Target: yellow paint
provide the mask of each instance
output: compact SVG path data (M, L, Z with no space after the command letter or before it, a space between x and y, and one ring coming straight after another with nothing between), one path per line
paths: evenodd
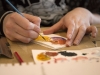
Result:
M45 38L45 40L39 35L35 40L38 41L45 41L46 39L46 41L50 41L50 37L41 35Z
M51 59L51 58L43 53L41 53L37 55L37 59L42 61L46 61Z

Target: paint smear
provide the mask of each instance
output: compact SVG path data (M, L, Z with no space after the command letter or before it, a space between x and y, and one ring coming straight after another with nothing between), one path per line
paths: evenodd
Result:
M87 55L87 53L82 53L82 55Z
M80 60L88 60L88 58L83 56L79 56L71 59L76 61Z
M61 61L62 62L67 60L67 58L54 58L54 62L57 63L59 61Z
M62 51L58 53L62 54L60 55L72 57L73 56L77 56L77 53L73 52Z
M40 36L39 36L34 40L39 41L51 42L53 44L61 44L62 45L66 43L66 39L62 37L55 37L43 36L46 40L46 41Z
M96 57L92 57L88 60L96 60L97 63L98 61L99 63L100 59Z
M47 42L50 41L50 37L46 36L42 36L46 39L45 40L39 35L35 40L38 41L44 41L46 40Z
M45 54L49 56L57 56L58 54L58 52L46 52Z
M43 53L41 53L37 55L37 59L42 61L46 61L51 59L51 58Z
M50 42L54 44L61 44L62 45L66 43L66 39L61 37L51 37L51 38Z

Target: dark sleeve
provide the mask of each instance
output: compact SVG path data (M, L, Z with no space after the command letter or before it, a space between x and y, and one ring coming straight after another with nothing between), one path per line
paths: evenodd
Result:
M66 3L69 7L70 5L70 10L72 10L77 7L83 7L87 9L93 13L95 13L100 14L100 0L68 0L70 1L66 0Z
M0 0L0 32L3 36L4 35L3 30L3 21L6 15L13 12L14 11L16 11L5 1L7 0ZM17 9L17 5L21 5L25 7L27 5L23 4L22 0L10 0L10 1Z
M5 10L3 6L4 4L3 5L3 0L0 0L0 35L3 35L4 37L3 28L3 21L6 15L10 13L12 12L10 11Z
M0 1L0 19L1 17L6 11L4 11L1 1L1 0Z
M14 9L5 1L7 0L2 0L2 3L4 10L8 11L11 10L9 11L13 10L14 12ZM10 0L10 1L14 6L15 7L17 8L17 5L21 5L25 7L25 4L20 0Z
M3 30L2 25L2 21L1 23L2 19L1 18L4 13L6 12L3 8L1 0L0 1L0 35L4 34L3 33L3 32L2 28Z
M87 9L93 13L95 13L100 14L100 0L89 0L86 6Z

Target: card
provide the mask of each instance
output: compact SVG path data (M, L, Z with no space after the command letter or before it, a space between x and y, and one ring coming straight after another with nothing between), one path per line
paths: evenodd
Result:
M61 63L63 62L60 63L60 62L56 64L54 63L48 64L50 65L46 64L41 64L43 65L39 64L35 64L32 62L25 63L27 62L25 62L20 65L21 64L13 63L15 64L7 63L9 64L5 63L7 64L2 63L4 64L0 64L0 74L3 75L100 75L100 63L97 63L93 61L94 62L87 62L89 61L84 62L80 61L82 62L77 62L77 63L74 61L70 61L72 62L65 62Z
M65 61L70 62L75 61L76 63L80 61L84 62L87 61L92 62L90 61L100 62L100 47L96 48L91 48L79 50L67 50L55 51L41 50L32 50L33 60L34 58L35 63L41 64L48 63L48 64L52 63L65 62Z
M37 38L33 41L37 44L41 45L45 47L49 47L48 48L56 50L57 49L61 48L66 47L65 43L66 43L67 38L54 34L44 35L41 33L41 35L46 39L44 40L41 36L37 36L39 37Z

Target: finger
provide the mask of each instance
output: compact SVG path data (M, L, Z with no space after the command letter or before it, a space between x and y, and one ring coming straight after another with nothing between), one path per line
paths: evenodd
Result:
M25 17L31 22L39 26L40 28L41 18L39 17L28 14L24 14Z
M75 28L75 24L74 21L68 20L64 23L67 25L64 25L68 28L67 33L67 38L70 39L71 39Z
M18 41L20 40L16 39L10 35L6 35L6 37L12 41Z
M70 39L72 38L73 32L75 28L75 25L71 24L70 25L68 28L67 34L67 38Z
M22 42L24 43L28 43L33 39L25 37L20 35L16 33L15 36L16 36L15 39L17 39Z
M40 27L35 24L34 24L31 22L29 23L33 25L31 26L34 26L34 29L29 29L34 31L36 31L34 32L40 33L41 31Z
M70 40L69 38L66 42L66 46L68 46L68 47L74 44L73 43L73 42L78 32L78 29L74 29L73 34Z
M92 26L91 29L92 29L91 33L92 31L92 37L94 37L95 38L98 32L96 26Z
M74 41L74 44L77 45L79 44L85 34L86 30L86 28L83 24L79 29L78 33Z
M15 32L11 32L13 33L11 34L8 32L9 35L8 36L9 39L13 41L17 41L17 40L22 42L24 43L28 43L33 39L22 36Z
M12 24L14 25L13 30L14 31L22 36L29 38L36 38L38 35L38 31L35 27L34 30L28 30L24 29L16 24ZM35 29L36 29L36 30L35 31Z
M40 27L41 19L40 17L35 16L28 14L24 14L25 18L26 18L31 22L29 23L33 26L34 24L35 26L34 30L38 31L39 34L41 31Z
M95 27L97 26L91 26L87 28L87 31L89 34L90 32L92 37L96 37L96 36L98 32L97 28Z
M17 13L12 13L11 18L14 22L20 26L25 29L34 29L34 26L36 26L32 24L28 21L30 20L28 20L24 17ZM16 16L16 17L15 18L15 16Z
M51 27L46 30L43 31L44 34L51 34L61 29L62 27L62 21L61 20L55 24Z

